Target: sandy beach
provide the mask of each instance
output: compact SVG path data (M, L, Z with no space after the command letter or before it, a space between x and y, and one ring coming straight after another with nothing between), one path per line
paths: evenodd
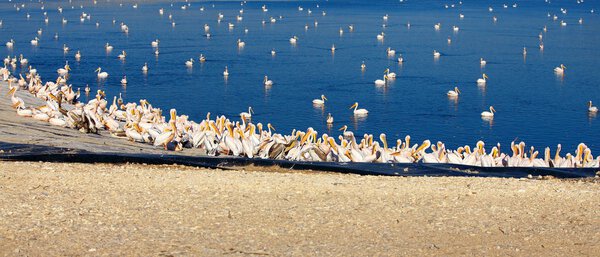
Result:
M231 255L238 256L271 255L321 256L376 255L396 256L403 255L595 255L600 248L600 181L596 178L579 180L440 177L383 177L350 175L321 172L301 172L275 168L246 168L242 170L212 170L181 166L171 166L20 162L0 162L0 248L0 256L74 255L181 256L198 255L202 256ZM5 100L0 102L0 142L63 147L98 152L165 153L161 149L108 136L85 134L66 128L59 128L28 118L18 117ZM38 100L20 92L28 104L43 104ZM196 154L187 150L176 154Z

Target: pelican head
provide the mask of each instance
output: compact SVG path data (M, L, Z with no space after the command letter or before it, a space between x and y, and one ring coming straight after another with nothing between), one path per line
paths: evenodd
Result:
M495 113L496 111L494 107L492 106L490 106L490 112L491 112Z
M358 107L358 102L356 102L351 106L348 108L351 109Z
M268 123L267 125L267 129L268 128L274 131L277 130L270 124L272 123Z
M344 133L347 129L348 128L347 125L342 126L339 130L340 131L344 131Z
M100 72L101 70L101 68L99 67L94 71L96 72Z
M328 100L325 96L326 95L321 95L321 98L323 101ZM590 103L591 105L591 100Z
M483 78L488 79L490 78L484 73L483 76Z
M457 88L459 87L455 87L454 89L456 93L460 94L461 93L459 89Z

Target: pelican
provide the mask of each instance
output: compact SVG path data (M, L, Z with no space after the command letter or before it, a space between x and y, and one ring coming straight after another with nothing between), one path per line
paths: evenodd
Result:
M331 48L331 51L334 52L335 52L336 49L334 43Z
M527 51L526 47L523 47L523 55L527 55Z
M324 105L325 101L328 100L325 96L326 95L321 95L320 99L313 99L312 102L314 105Z
M275 49L272 49L271 51L271 55L274 56L276 55L276 53Z
M365 65L364 60L361 65L361 70L364 70L366 67L366 63Z
M378 34L376 38L378 39L376 40L383 40L385 35L384 32L381 32L381 34Z
M226 65L224 72L223 71L223 76L227 77L229 75L228 68Z
M482 58L480 58L480 64L481 66L485 66L487 62L485 62L487 61Z
M387 78L391 79L395 79L396 77L396 73L390 72L389 68L384 71L384 72L387 77Z
M81 54L80 51L76 51L78 52L75 54L75 58L78 62L81 58Z
M204 62L206 61L205 55L204 57L202 53L199 57L199 61L203 63Z
M378 79L374 82L376 86L383 86L387 84L388 77L384 73L383 80L382 79Z
M154 52L155 56L158 56L159 54L159 50L157 47L156 50Z
M20 59L19 57L20 61L20 64L25 66L26 65L28 64L28 59L24 58L22 54L20 54Z
M451 90L447 92L447 96L450 97L458 97L459 93L460 95L460 91L457 86L456 88L455 86L454 90Z
M57 69L57 73L61 76L64 76L68 74L68 73L71 69L68 63L68 61L67 61L64 67L65 68L61 68Z
M567 26L567 23L565 21L561 21L560 24L562 26Z
M142 72L145 73L148 71L148 67L146 62L142 68Z
M252 115L254 112L252 108L253 107L248 107L248 112L242 112L240 113L240 117L243 119L248 119L252 117Z
M334 120L331 114L332 113L328 113L328 116L326 122L328 124L333 124Z
M392 49L389 47L388 47L386 51L389 57L390 56L394 56L396 51Z
M562 63L559 67L555 67L554 70L555 73L560 74L564 74L564 72L566 69L566 68Z
M127 80L126 76L124 76L120 81L121 84L126 85L128 83Z
M188 67L192 67L193 65L194 60L191 58L189 60L185 62L185 65Z
M63 44L63 51L65 52L67 52L71 49L65 44Z
M434 29L436 30L440 30L441 25L442 24L438 23L434 25Z
M598 108L597 107L592 105L592 101L589 101L588 104L588 111L591 113L596 113L598 112Z
M401 54L400 54L398 59L398 63L402 64L403 62L403 58Z
M237 42L237 44L239 48L243 48L245 46L245 42L241 41L241 39L238 39Z
M121 54L118 55L118 58L122 60L124 60L126 57L126 52L123 50Z
M457 26L453 26L453 30L454 32L458 32L459 31L459 27Z
M477 79L477 83L480 84L486 84L487 79L489 79L489 77L484 73L482 76L482 78Z
M113 46L112 46L108 43L106 43L105 47L106 51L112 51L113 50Z
M493 106L490 106L489 109L489 111L483 111L481 114L482 117L493 117L495 112L496 112L496 111Z
M353 112L356 115L366 115L368 114L368 110L364 109L358 109L358 102L356 102L348 109L354 109Z
M290 43L292 44L296 44L298 38L296 37L298 36L293 36L293 37L289 39Z
M265 75L263 83L265 84L263 85L268 87L273 85L273 81L268 79L269 78Z
M99 79L105 79L107 78L109 74L106 72L102 72L100 67L99 67L95 70L97 73L98 80Z
M31 41L31 45L36 46L37 46L39 41L38 37L36 37L32 40Z
M441 55L440 52L439 52L436 50L433 51L433 56L435 57L439 57Z
M157 38L156 40L151 42L151 46L154 47L158 47L159 43L159 41Z

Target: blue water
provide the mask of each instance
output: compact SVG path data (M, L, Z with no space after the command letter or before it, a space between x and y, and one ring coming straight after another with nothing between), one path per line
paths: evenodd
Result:
M122 93L126 101L148 100L155 106L165 109L174 108L198 121L208 113L236 118L251 105L255 111L253 122L271 123L282 133L311 126L322 133L337 134L337 129L346 124L357 134L385 132L390 138L402 138L408 133L416 143L426 139L445 142L448 148L473 143L480 139L489 144L501 143L505 151L512 140L522 140L537 147L554 146L560 142L571 151L580 141L595 149L600 148L600 127L597 118L588 114L586 103L591 100L600 105L600 56L597 47L600 37L599 7L597 2L589 0L579 5L574 1L517 1L519 8L502 8L503 1L466 1L461 5L456 2L420 1L379 1L249 2L242 7L239 2L192 2L187 10L180 9L184 2L156 1L141 3L137 9L132 8L132 2L102 1L95 5L90 1L59 1L46 4L46 10L40 10L41 3L15 0L0 3L0 19L4 20L0 32L0 55L24 54L45 80L56 80L56 70L68 60L72 68L69 83L83 89L87 83L93 89L103 89L110 96ZM387 67L399 77L385 87L376 87L372 81L380 78ZM356 101L370 112L366 118L355 118L348 107ZM498 111L493 121L482 120L479 115L491 105ZM405 62L401 65L385 54L388 46L404 56ZM310 101L323 93L329 99L324 108L314 108ZM105 82L98 82L94 71L98 66L111 75ZM462 93L456 101L449 99L445 93L458 85ZM556 76L552 69L562 63L568 66L564 77ZM486 72L490 78L485 88L478 86L474 81ZM35 37L38 28L44 29L38 47L31 46L29 41ZM548 30L544 35L545 50L540 52L538 35L545 25ZM160 55L155 58L150 42L160 38ZM335 117L335 125L329 130L324 122L329 112ZM273 80L275 84L267 90L262 83L264 74ZM119 22L125 22L130 28L128 35L119 30ZM211 39L204 37L204 23L211 25ZM16 41L14 49L5 48L4 43L12 38ZM129 54L124 62L116 59L122 49ZM78 19L83 11L93 17L82 23ZM243 50L238 49L236 43L238 37L247 43ZM183 63L190 58L197 60L190 70ZM230 76L226 81L222 75L225 66L229 66ZM294 34L300 38L294 47L288 40ZM124 74L130 83L124 88L119 82ZM110 54L103 46L108 41L115 48ZM145 76L140 70L146 61L150 71ZM243 21L238 22L234 17L244 8ZM83 56L80 62L75 61L74 55L79 49ZM383 31L387 35L382 43L375 36ZM443 54L435 61L432 52L435 48ZM480 56L489 61L483 69L479 64ZM204 64L197 61L201 52L208 59ZM221 23L216 23L219 11L226 16ZM26 3L20 11L15 10L14 3ZM44 24L43 11L48 11L49 24ZM547 12L559 16L557 22L547 17ZM172 14L177 26L172 27L167 14ZM65 43L72 49L66 54L61 50ZM439 22L443 25L440 31L435 31L433 25ZM270 10L265 13L259 9L264 3ZM368 66L363 73L359 67L362 61ZM444 8L444 3L456 4L455 8ZM460 32L452 32L452 25L460 26ZM526 58L522 55L522 47L529 49ZM569 25L561 28L559 20L565 20ZM273 25L269 21L270 16L279 18ZM159 16L158 8L165 8L165 15ZM337 48L334 55L329 49L333 43ZM64 13L58 13L56 6L63 6ZM273 48L278 52L274 57L269 53ZM390 16L386 23L381 17L386 14ZM70 21L64 25L60 22L63 17ZM228 27L229 22L236 24L232 31ZM354 32L347 31L350 24L354 25ZM562 14L559 8L567 8L567 14ZM341 37L338 31L340 26L345 30ZM299 4L305 8L303 12L298 11Z

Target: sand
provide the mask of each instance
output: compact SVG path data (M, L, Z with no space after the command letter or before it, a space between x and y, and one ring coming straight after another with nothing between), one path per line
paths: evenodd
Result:
M446 177L378 177L315 172L311 173L207 170L180 166L168 166L0 162L0 255L17 256L82 255L143 256L170 255L177 256L254 255L339 256L362 255L394 256L401 255L546 255L553 256L596 255L600 250L600 184L599 179L577 180L547 180Z
M0 162L0 256L96 255L127 256L165 255L169 256L262 255L328 256L373 255L381 256L414 255L547 255L551 256L596 255L600 249L600 179L567 180L443 177L377 177L318 172L298 172L275 168L247 168L241 171L211 170L180 166L170 166L19 162ZM0 142L54 146L101 152L130 152L165 153L161 149L108 136L84 134L70 129L54 127L30 118L18 117L8 104L10 100L4 96L6 88L3 84L0 91ZM28 105L42 103L20 92ZM197 154L187 149L179 154Z

